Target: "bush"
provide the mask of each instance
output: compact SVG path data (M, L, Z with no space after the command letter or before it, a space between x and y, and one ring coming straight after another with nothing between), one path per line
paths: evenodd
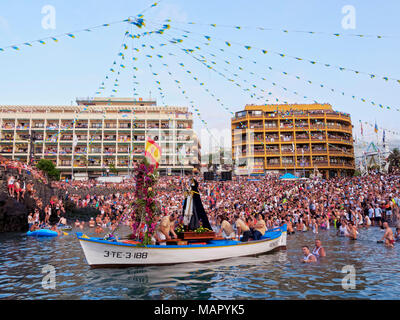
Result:
M54 163L50 160L45 159L41 159L36 166L37 166L38 169L41 170L47 174L50 179L55 180L60 180L60 173L58 169L56 168Z

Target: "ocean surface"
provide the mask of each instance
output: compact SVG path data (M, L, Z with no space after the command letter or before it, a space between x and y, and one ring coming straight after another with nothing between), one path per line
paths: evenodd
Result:
M311 232L299 233L288 236L287 250L258 256L229 259L210 263L183 264L171 266L118 269L91 269L87 264L74 230L61 237L49 239L38 239L19 233L0 234L0 299L214 299L400 299L400 242L393 250L375 242L382 237L383 231L375 226L367 230L361 230L359 240L353 241L336 236L335 230L321 230L318 235L328 255L315 264L301 264L302 255L301 248L304 244L312 248L316 235ZM43 288L42 283L43 278L50 273L45 271L48 264L55 268L55 288ZM344 271L352 266L355 271L355 288L343 287L342 282L344 277L350 275ZM91 231L87 228L85 232L90 235Z

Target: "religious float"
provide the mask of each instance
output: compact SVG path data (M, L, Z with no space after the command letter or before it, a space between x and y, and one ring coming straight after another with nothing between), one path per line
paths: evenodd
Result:
M259 255L286 247L287 230L286 225L267 231L260 240L242 242L238 240L218 238L212 230L201 201L197 182L193 177L191 180L190 191L186 192L183 208L183 223L180 230L176 230L178 238L163 241L155 244L152 238L156 225L153 221L157 211L155 199L155 192L153 188L157 179L156 168L145 161L137 167L136 178L136 201L134 205L134 209L131 239L120 240L112 235L108 235L104 238L90 237L81 233L76 233L88 263L92 267L121 267L159 265L169 265L182 263L215 261L235 257Z

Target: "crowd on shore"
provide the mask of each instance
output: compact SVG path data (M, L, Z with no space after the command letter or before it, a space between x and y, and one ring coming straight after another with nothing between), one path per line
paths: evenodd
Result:
M58 223L65 213L65 210L63 201L55 196L51 196L47 204L36 189L34 181L38 184L48 185L49 181L46 175L36 167L20 161L10 159L0 156L0 167L3 172L3 179L5 179L7 195L19 202L25 202L29 197L33 202L28 218L29 229L32 230L49 227ZM66 223L65 218L62 221Z
M326 180L319 178L305 180L287 181L279 180L278 176L267 176L251 182L245 177L236 177L231 181L205 181L199 176L194 177L198 180L202 202L213 230L220 236L227 238L236 238L241 235L247 240L258 239L267 230L287 223L288 235L297 232L312 232L317 236L320 231L334 228L338 234L356 240L361 229L376 226L386 229L383 240L389 246L393 246L395 241L400 239L400 231L397 224L400 219L400 172L396 170L389 174L374 173L360 177L337 177ZM23 181L22 171L44 184L48 183L46 176L36 168L21 162L0 157L0 166L5 170L12 169L18 173L15 177L11 175L7 177L7 186L9 195L19 201L28 196L35 200L36 207L28 217L31 230L57 224L66 224L65 213L65 200L72 201L79 209L88 207L98 210L98 215L89 221L74 221L74 226L82 228L86 225L95 229L96 233L111 231L121 224L131 225L135 196L135 179L129 179L119 183L104 183L96 181L61 181L52 183L52 187L58 190L59 197L52 196L49 204L44 205L37 193L32 182ZM173 176L164 176L159 178L156 188L156 198L159 210L156 219L158 224L154 236L155 241L175 236L173 230L182 222L184 191L189 189L189 177ZM397 226L394 234L388 224Z
M306 180L283 181L274 176L262 178L258 181L248 181L246 177L236 177L231 181L206 181L197 176L202 202L212 227L217 234L226 238L236 238L241 234L246 239L257 239L270 229L287 223L289 235L295 232L312 232L317 236L323 230L336 229L338 235L355 240L362 229L374 226L385 228L384 221L394 225L400 220L400 173L396 171L390 174L371 173L370 175L361 177L338 177L327 180L319 178ZM134 192L134 180L127 180L119 184L107 184L91 181L57 182L53 186L64 190L78 208L93 207L99 210L98 216L89 222L89 226L96 228L97 233L113 229L120 223L129 225L131 221L130 216L133 212L132 204L135 199ZM189 187L189 177L172 176L168 177L160 177L156 188L159 213L156 219L158 224L154 237L157 241L174 237L173 231L182 221L184 193ZM386 234L384 241L389 246L393 246L395 240L400 240L399 228L395 234ZM82 228L82 222L76 221L74 226Z

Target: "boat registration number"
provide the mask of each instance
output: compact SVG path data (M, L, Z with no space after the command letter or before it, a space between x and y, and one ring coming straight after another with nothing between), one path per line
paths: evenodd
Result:
M133 253L129 252L111 251L104 250L104 257L108 258L106 257L121 259L132 259L130 258L137 259L147 259L148 253L146 252L137 252Z

